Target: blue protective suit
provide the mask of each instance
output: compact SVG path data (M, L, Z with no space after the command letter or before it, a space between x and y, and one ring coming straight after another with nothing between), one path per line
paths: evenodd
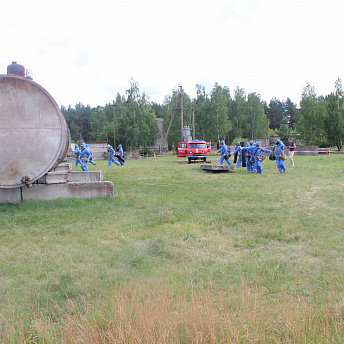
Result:
M80 153L86 148L86 144L84 143L81 144Z
M224 165L223 164L224 159L228 164L228 165L232 165L232 164L229 159L229 157L225 157L228 155L228 150L227 145L226 145L224 140L222 140L221 143L221 148L215 153L220 153L222 154L220 160L220 165Z
M276 164L278 169L280 173L286 172L286 169L285 164L283 159L278 156L282 156L280 155L284 153L284 150L285 146L283 142L279 140L277 140L275 147L274 145L274 150L276 158Z
M239 140L237 143L237 146L234 152L233 151L233 155L238 154L237 164L237 168L241 167L242 159L242 148Z
M245 157L246 167L248 171L249 157L247 155L249 152L250 143L248 141L246 144L245 151L245 155L244 159Z
M253 172L254 163L250 161L254 158L250 158L253 157L254 149L255 148L253 140L252 140L246 144L248 146L245 149L249 156L246 157L247 160L246 161L247 171L252 172Z
M82 162L80 158L80 149L78 145L77 144L75 145L74 154L76 159L75 163L77 168L78 164L82 165L81 164Z
M91 157L91 152L88 148L84 146L82 150L80 155L81 163L81 169L84 171L89 171L88 164L88 162Z
M121 156L123 160L119 159L118 158L119 163L123 166L125 165L124 158L124 152L121 144L119 144L118 149L118 154Z
M118 153L122 156L120 157L124 157L124 152L121 144L119 144L118 149Z
M87 147L90 151L91 157L89 161L91 164L96 165L96 164L92 159L92 154L93 154L90 148L89 149L89 144L86 144L86 149Z
M113 147L109 145L108 146L108 151L109 155L108 166L111 166L111 162L112 162L117 165L119 165L119 164L115 159L115 155L116 153Z
M261 153L263 152L268 153L272 152L270 150L260 147L260 143L256 141L255 146L254 155L253 155L255 159L253 170L255 172L259 174L263 173L262 160L262 155Z

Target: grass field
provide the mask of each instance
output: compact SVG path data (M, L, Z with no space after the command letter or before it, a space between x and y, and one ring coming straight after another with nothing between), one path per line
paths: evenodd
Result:
M252 174L241 168L229 173L219 174L204 173L199 164L177 164L182 160L172 156L127 161L125 167L107 166L107 161L100 161L89 169L102 169L106 180L114 181L115 199L28 201L17 204L0 204L0 343L343 343L344 337L344 155L295 156L295 168L286 161L287 173L279 175L275 162L263 161L263 175ZM208 159L217 164L220 156L213 156Z

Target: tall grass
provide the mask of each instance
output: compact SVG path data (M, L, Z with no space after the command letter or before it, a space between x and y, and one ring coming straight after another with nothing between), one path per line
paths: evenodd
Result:
M44 309L30 311L31 323L27 327L20 313L12 316L6 324L7 328L2 337L2 342L40 343L215 343L339 343L343 334L343 326L341 322L344 307L338 303L335 296L331 293L327 296L325 305L320 305L306 297L285 293L274 295L263 289L249 287L243 282L239 288L220 289L211 283L205 287L202 283L196 284L188 283L183 290L173 291L171 287L155 285L133 286L122 284L114 285L114 291L103 297L95 299L87 294L78 305L69 298L65 310L55 303L55 312L59 318L54 318Z
M343 208L344 156L295 157L295 168L287 167L287 173L280 176L274 163L265 160L263 175L253 175L242 169L224 174L205 174L198 164L177 164L177 157L164 157L156 159L128 160L125 167L106 166L106 161L97 161L97 167L103 170L105 180L113 180L115 187L115 199L34 201L0 205L0 343L304 343L343 342L343 279L344 275L343 246L344 213ZM210 157L217 164L219 157Z

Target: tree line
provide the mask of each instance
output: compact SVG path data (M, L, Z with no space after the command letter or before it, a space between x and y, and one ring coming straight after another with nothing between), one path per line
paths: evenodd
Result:
M344 123L344 112L343 89L341 80L337 79L334 86L334 91L325 96L316 94L313 86L307 84L304 88L299 106L295 105L288 97L285 101L274 98L268 103L262 99L260 95L254 92L246 94L245 89L237 87L231 96L229 88L215 83L213 89L208 93L202 85L196 84L196 97L192 99L188 94L180 89L172 90L172 94L166 96L162 104L151 102L145 93L140 93L138 83L131 78L129 87L124 96L118 93L114 102L105 105L92 108L81 103L66 108L62 106L61 110L65 117L74 142L78 141L80 137L86 141L106 141L110 143L114 143L114 128L116 124L116 142L122 144L126 150L134 150L140 147L149 147L153 145L159 132L156 117L164 118L164 127L165 133L173 117L168 138L169 149L176 147L181 138L181 111L176 110L178 98L183 97L183 125L192 128L193 114L195 119L195 138L215 142L224 139L229 144L233 144L238 141L270 137L276 134L285 142L290 136L300 144L313 145L343 149Z

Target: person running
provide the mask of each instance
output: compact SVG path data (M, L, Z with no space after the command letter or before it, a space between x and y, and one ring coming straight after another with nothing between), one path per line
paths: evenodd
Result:
M255 162L254 161L255 166L252 171L258 174L262 174L263 172L262 161L263 161L265 157L262 154L262 152L268 153L272 152L270 150L260 147L260 142L257 141L255 144L256 148L255 146L254 154Z
M219 150L215 153L220 153L222 154L220 160L220 165L224 165L223 164L224 159L228 164L228 165L232 166L232 164L229 159L229 152L224 140L221 141L221 146Z
M275 145L274 148L276 159L276 164L278 169L281 174L286 172L286 169L283 156L284 152L285 145L284 144L281 140L277 140Z
M116 153L114 149L111 145L108 145L108 156L109 154L108 162L108 166L111 166L111 163L114 163L115 165L119 165L119 163L115 158Z
M289 159L292 167L293 166L294 166L293 156L294 156L296 145L294 141L293 142L292 138L287 139L289 140Z

